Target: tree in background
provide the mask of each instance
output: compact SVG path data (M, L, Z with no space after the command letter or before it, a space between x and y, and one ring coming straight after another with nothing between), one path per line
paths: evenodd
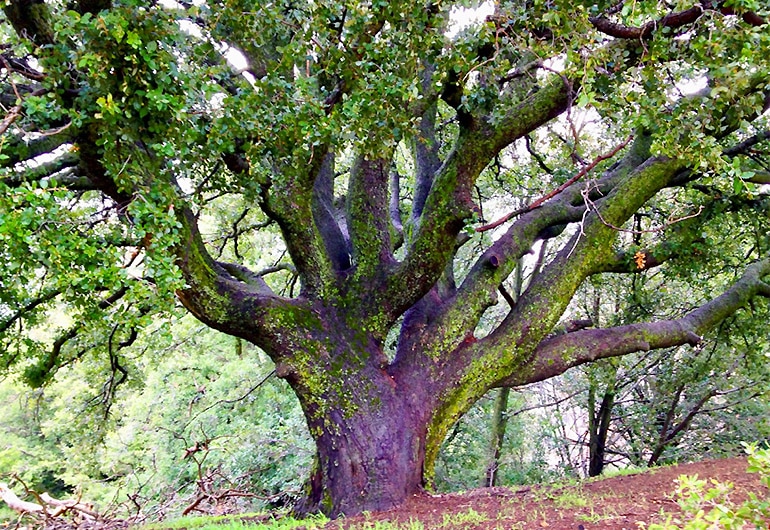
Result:
M129 513L145 520L182 512L232 513L282 506L297 498L312 461L313 447L298 404L285 382L275 377L271 361L252 346L207 328L187 315L172 324L169 338L146 332L133 347L122 351L131 368L131 385L120 386L106 420L100 403L103 372L99 359L88 359L59 371L56 378L43 389L29 389L7 377L0 384L0 478L13 486L17 476L29 488L65 497L74 494L97 504L101 513Z
M755 418L746 415L747 407L759 410L767 396L770 380L767 364L767 332L761 322L767 319L767 308L751 304L750 318L742 312L726 319L695 348L677 347L640 353L592 364L585 369L587 389L589 476L600 475L607 461L646 466L692 459L700 455L731 454L741 439L758 440L766 430L761 413ZM594 285L586 290L587 306L583 310L596 322L609 322L617 325L647 317L663 318L669 313L699 302L691 298L693 284L705 285L709 282L700 275L704 264L695 259L688 273L666 269L651 271L636 276L628 283L612 278L595 278ZM713 238L721 226L700 227L702 237ZM643 239L644 234L638 233L628 235L638 245ZM756 229L749 223L741 230L750 232ZM709 276L711 282L720 281L718 276ZM727 233L736 234L731 226ZM718 282L711 289L721 288Z
M569 2L560 0L494 3L492 14L478 24L450 33L452 2L342 1L188 4L83 0L71 3L11 0L3 7L1 163L0 226L2 364L17 365L30 384L44 385L58 369L100 351L111 371L100 398L108 404L132 368L121 353L175 300L205 324L261 347L298 397L318 453L301 508L337 515L396 506L430 483L439 447L454 423L488 390L545 380L586 362L640 351L700 344L704 333L769 293L768 197L755 184L766 182L767 116L770 80L768 14L751 2ZM621 326L587 329L584 323L560 322L582 282L600 273L636 274L658 266L687 271L696 251L704 279L719 276L726 287L719 293L703 288L695 304ZM549 240L555 252L514 301L503 286L519 261L538 241ZM498 180L488 166L517 164L523 157L522 141L537 169L520 181ZM488 225L483 216L510 195L542 197ZM643 218L636 228L656 234L644 248L617 237L638 212ZM478 326L500 291L508 305L502 317ZM46 326L46 310L64 309L72 320L59 327ZM556 138L563 156L542 157L537 144ZM577 127L578 108L596 112L593 127ZM600 150L589 150L581 140L587 135L601 137ZM719 241L700 227L721 226ZM566 127L549 126L560 115Z

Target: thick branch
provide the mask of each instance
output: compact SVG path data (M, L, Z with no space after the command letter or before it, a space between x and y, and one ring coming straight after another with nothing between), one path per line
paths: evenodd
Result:
M314 183L319 178L328 179L326 171L330 170L327 146L321 146L319 150L292 156L292 160L273 168L274 175L270 182L262 186L260 205L265 214L271 219L275 220L280 229L288 251L302 281L302 294L312 297L334 288L338 272L335 268L321 230L329 228L323 222L318 226L314 221L314 205L323 194L319 195L314 190ZM338 255L339 264L344 265L344 258ZM330 248L339 254L342 250L337 250L333 244ZM322 182L318 186L325 187L326 183ZM297 157L308 158L307 160L296 159ZM330 193L328 187L323 193Z
M354 162L351 171L347 199L346 212L353 254L353 261L356 268L356 278L368 283L383 266L388 267L393 260L391 252L392 247L390 238L389 201L388 193L390 161L388 157L372 160L360 154ZM366 289L372 288L367 285Z
M46 76L38 70L30 66L28 62L24 59L19 59L9 54L4 53L0 55L0 62L7 71L17 74L27 79L40 82L44 80Z
M351 256L352 251L346 225L343 230L344 219L338 214L334 202L334 167L335 156L333 152L328 152L314 183L312 208L314 220L335 270L344 271L351 267Z
M724 156L735 156L741 154L747 154L751 149L753 147L759 143L766 141L770 139L770 130L764 130L723 151Z
M589 20L597 30L615 38L640 40L651 37L653 33L662 28L678 29L693 23L699 19L706 10L714 9L713 2L709 1L704 1L686 10L670 13L655 21L651 21L640 27L631 27L613 22L603 16L597 17L590 17ZM753 26L760 26L765 23L764 19L755 13L749 11L741 14L743 21ZM735 15L732 8L723 6L724 2L719 2L719 11L725 15Z
M431 336L435 329L438 345L450 342L445 335L454 333L458 341L472 333L485 310L496 301L495 292L504 280L511 274L520 257L529 251L538 239L545 239L554 228L564 227L567 223L581 221L586 211L583 195L585 187L582 183L574 182L553 199L539 207L526 213L503 234L487 251L482 254L471 269L454 297L446 302L438 312L441 316L436 318L430 330L426 330L426 336ZM605 196L649 155L649 138L641 133L617 166L595 182L596 194ZM553 323L545 328L542 333L549 332L561 316L555 314ZM575 271L566 266L565 271Z
M499 382L499 386L518 386L546 379L560 374L572 367L599 359L623 355L634 352L689 344L696 345L702 341L701 336L740 309L746 306L753 297L764 294L766 287L761 278L770 274L770 258L751 264L740 279L723 294L679 319L627 325L614 328L579 331L544 340L536 349L529 368Z
M262 348L277 362L285 360L291 353L304 351L300 343L294 343L310 322L316 322L317 318L308 308L304 299L290 300L273 295L260 276L239 265L217 263L208 253L198 230L196 218L189 207L174 208L180 225L181 240L172 250L176 257L176 262L184 274L186 287L176 293L185 308L206 325L223 332L246 340Z
M402 219L400 201L400 181L401 177L395 167L391 167L390 173L389 190L389 212L393 233L393 250L399 248L404 242L404 229Z
M571 87L558 76L554 76L547 85L514 107L493 125L477 123L471 129L463 128L453 150L435 176L422 218L404 262L397 272L387 299L395 301L393 307L395 317L422 298L436 281L454 254L454 242L466 219L477 209L473 199L473 187L479 174L500 151L511 143L546 123L566 109L571 100Z
M68 152L52 160L44 162L34 166L28 165L28 167L19 170L0 180L10 187L15 187L24 182L38 181L42 179L48 178L68 168L76 167L79 163L79 158L76 152Z
M435 173L439 169L441 162L438 156L439 145L436 136L436 119L437 105L434 103L428 107L421 119L418 134L413 140L413 148L415 164L415 189L410 222L415 226L419 223L427 198L433 183Z
M70 127L53 134L47 134L38 138L32 139L25 138L24 134L18 134L6 139L0 146L2 149L1 153L6 156L0 166L5 167L11 167L21 162L30 160L44 154L49 153L60 147L73 141L74 136Z
M256 288L260 293L267 295L274 294L260 274L252 271L248 268L240 264L228 263L217 261L216 264L220 266L234 278Z
M614 147L610 152L598 156L590 163L584 167L575 175L559 186L555 189L526 206L516 210L506 215L492 223L478 227L475 230L479 232L487 231L497 227L515 217L539 207L548 200L554 197L582 178L593 169L601 162L613 157L631 141L633 137L632 136Z
M750 177L745 179L743 181L758 184L770 184L770 171L757 171Z
M23 39L28 39L39 47L54 44L54 33L51 26L50 11L43 0L12 0L7 3L3 9L7 19L11 24L19 37Z

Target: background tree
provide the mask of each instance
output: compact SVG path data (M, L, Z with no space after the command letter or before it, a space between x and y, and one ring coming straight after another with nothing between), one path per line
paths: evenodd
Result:
M622 3L553 1L499 2L485 20L450 36L451 4L394 1L164 4L83 0L74 3L11 0L4 5L2 159L0 210L1 303L2 365L20 364L27 381L41 386L57 369L99 351L111 369L101 397L108 403L132 368L121 353L174 299L205 324L261 347L298 397L318 453L301 509L321 509L333 515L395 506L430 482L440 444L456 420L491 388L534 383L595 359L701 342L703 334L759 297L770 297L767 198L752 182L765 182L770 38L765 13L751 2ZM726 286L721 294L704 291L695 306L617 327L587 329L559 322L583 281L599 273L633 273L679 261L696 250L704 255L703 277L721 275ZM496 182L496 195L476 193L494 174L485 168L516 161L516 142L547 127L559 115L568 125L551 129L564 154L551 172L545 160L524 196L546 196L488 226L482 218L501 196L517 191L515 183ZM504 281L538 241L560 236L553 255L502 317L478 327ZM593 107L603 143L593 152L580 141L590 130L572 120L576 107ZM637 213L645 215L641 228L658 234L645 249L627 245L618 235ZM748 220L756 230L705 244L700 225L738 225ZM71 323L44 334L46 309L66 309ZM259 229L279 234L284 244L265 247ZM236 49L246 62L241 68L226 62ZM699 82L704 88L684 95L685 84ZM697 217L688 230L673 221Z
M247 343L237 353L236 340L207 328L188 315L175 321L166 335L151 327L133 346L122 351L131 367L131 385L119 386L106 420L101 391L110 370L97 356L60 370L55 380L42 389L29 389L9 379L0 382L0 395L4 397L0 412L0 478L13 484L16 475L37 491L76 493L98 505L100 513L118 513L121 517L157 518L188 511L215 513L256 510L285 505L298 498L312 460L313 448L298 404L285 382L275 377L270 359Z

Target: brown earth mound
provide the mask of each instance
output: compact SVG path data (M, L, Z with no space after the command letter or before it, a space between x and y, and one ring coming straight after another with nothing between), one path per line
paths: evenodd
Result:
M668 516L681 517L682 513L676 501L676 480L683 475L733 484L733 490L729 497L732 503L741 503L751 491L764 499L769 493L761 483L758 475L747 473L747 458L731 458L658 468L636 474L593 480L565 486L549 486L480 488L469 492L437 495L423 494L415 496L401 508L337 520L326 524L324 530L376 530L383 527L382 522L389 521L388 529L410 530L418 528L429 530L527 530L531 529L568 530L639 530L640 523L663 522ZM38 526L47 530L126 530L130 523L122 520L102 521L90 524L79 524L62 519L57 519ZM272 517L244 517L243 523L266 524Z
M683 475L732 483L735 488L729 499L736 504L745 500L749 491L765 497L768 493L756 474L748 474L746 458L732 458L658 468L636 474L589 481L575 485L556 487L483 488L459 494L430 495L426 494L415 496L403 508L348 518L328 525L325 528L356 529L375 528L377 521L399 522L402 528L409 529L409 522L420 522L425 529L462 529L491 530L534 529L567 530L636 530L640 528L638 523L663 522L669 513L676 517L682 513L675 500L676 480Z

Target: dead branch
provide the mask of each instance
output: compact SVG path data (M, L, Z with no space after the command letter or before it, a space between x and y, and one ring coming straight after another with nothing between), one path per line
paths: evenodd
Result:
M20 499L8 485L4 483L0 483L0 498L13 510L22 515L30 515L34 517L55 518L63 516L68 512L77 512L77 514L91 520L95 520L100 518L99 514L95 511L93 506L78 499L70 499L62 500L53 498L46 492L39 494L33 491L27 490L34 495L38 502L31 502Z
M515 217L535 209L542 205L546 201L554 197L579 180L594 168L601 162L613 157L633 139L633 135L628 137L625 141L616 146L608 153L598 156L591 162L583 168L574 176L551 192L536 200L529 205L514 211L495 221L489 224L475 228L476 232L484 232L495 228Z
M35 503L21 500L5 483L0 483L0 498L13 510L22 515L35 515L44 514L45 509L42 505Z

